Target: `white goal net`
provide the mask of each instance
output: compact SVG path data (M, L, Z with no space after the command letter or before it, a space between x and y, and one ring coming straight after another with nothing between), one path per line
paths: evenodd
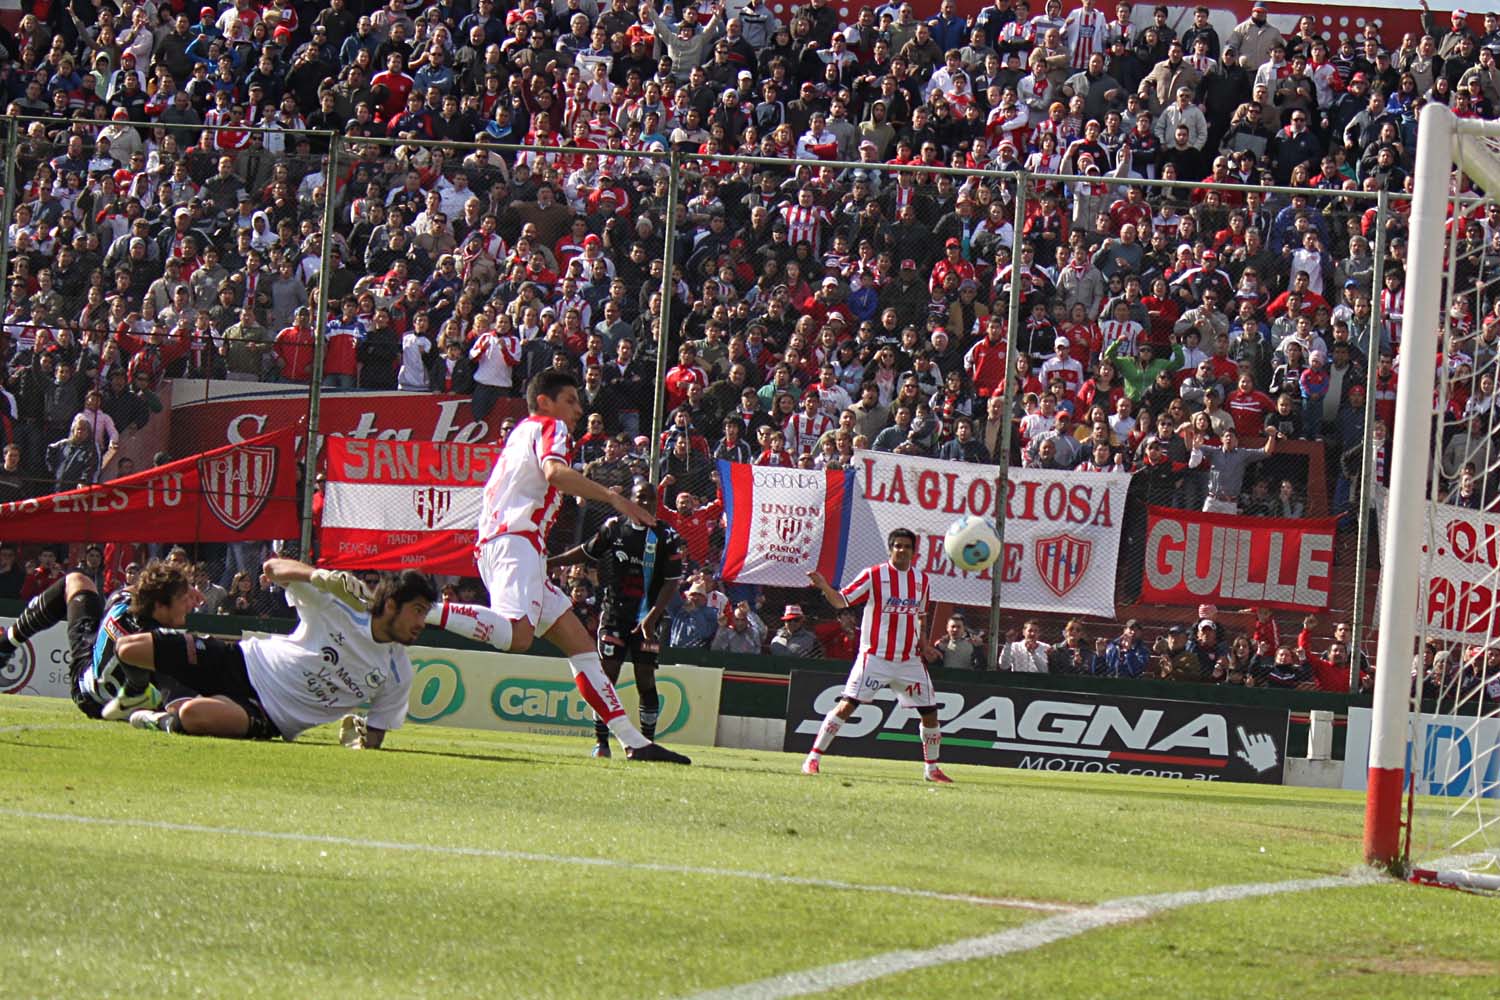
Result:
M1406 274L1386 292L1402 318L1395 346L1398 383L1388 489L1375 492L1387 501L1380 520L1382 547L1376 695L1368 725L1351 715L1351 753L1357 753L1368 735L1366 859L1429 881L1485 891L1500 890L1500 404L1495 391L1500 368L1500 127L1457 118L1443 105L1424 108L1419 133Z

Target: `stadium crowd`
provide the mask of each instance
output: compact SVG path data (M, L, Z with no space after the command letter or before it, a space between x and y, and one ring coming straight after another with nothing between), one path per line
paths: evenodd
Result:
M1500 18L1424 17L1427 33L1386 52L1379 37L1323 38L1309 16L1283 34L1260 6L1221 38L1204 7L1174 25L1165 8L996 0L966 18L947 0L928 18L903 2L838 10L827 0L783 12L757 0L657 7L652 0L459 0L439 4L230 0L211 5L58 0L5 36L0 82L20 126L4 332L6 439L0 501L121 475L114 446L162 407L153 390L173 376L304 384L310 375L319 274L328 272L327 387L465 394L480 418L548 366L577 372L589 407L576 466L621 490L648 470L657 350L668 352L659 497L695 568L717 563L716 458L816 468L846 464L858 447L988 463L1007 419L1015 423L1012 460L1036 468L1132 472L1142 504L1300 517L1311 489L1326 490L1339 513L1356 506L1367 366L1376 365L1377 471L1393 414L1406 247L1404 201L1383 217L1360 192L1410 192L1416 113L1429 100L1484 118L1500 109ZM1231 637L1205 614L1143 654L1130 629L1097 646L1072 627L1044 656L1021 626L1000 667L1248 683L1324 684L1348 663L1281 642L1274 623ZM845 616L811 625L796 600L721 593L710 571L693 579L669 625L674 645L843 656L854 624ZM1491 403L1500 320L1466 314L1450 407L1481 416ZM668 166L640 152L682 152L669 307L661 299ZM1492 207L1463 232L1474 269L1500 263L1500 218ZM1309 484L1305 453L1275 446L1298 439L1326 449L1328 482ZM1015 180L975 170L1029 171L1022 228L1014 230ZM1472 469L1444 468L1459 502L1478 502ZM1009 337L1004 319L1013 281L1021 283L1021 324ZM955 666L971 638L959 620L945 636ZM226 606L255 604L231 574L225 560ZM332 191L324 183L330 131L341 138ZM598 526L603 511L581 510L575 536ZM335 225L322 260L324 207L331 198ZM960 174L889 170L890 164L958 168ZM592 599L587 577L571 577L580 609ZM724 153L768 157L774 165L723 162ZM1005 377L1017 382L1015 412L1003 412ZM1378 245L1385 246L1384 287L1373 286Z

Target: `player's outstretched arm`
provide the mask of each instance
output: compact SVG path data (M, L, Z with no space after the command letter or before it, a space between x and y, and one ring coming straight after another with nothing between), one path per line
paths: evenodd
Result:
M810 571L807 575L812 585L818 589L833 608L840 609L849 607L849 601L840 591L832 587L823 575L816 571Z
M584 550L584 545L580 544L564 552L547 558L547 570L550 574L555 569L589 561L591 560Z
M292 583L306 583L332 596L356 611L368 612L371 595L370 589L359 578L348 572L319 569L296 560L281 558L271 558L262 565L262 575L272 583L284 587Z
M617 512L634 522L646 526L654 526L657 520L652 513L619 493L589 479L560 460L548 460L544 466L544 473L549 485L568 495L607 504Z

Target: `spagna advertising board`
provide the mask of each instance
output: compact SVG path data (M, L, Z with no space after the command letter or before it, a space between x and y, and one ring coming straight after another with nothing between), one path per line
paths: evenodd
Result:
M1059 691L1032 691L971 684L949 684L937 690L938 714L943 730L942 758L946 761L1046 771L1129 774L1193 780L1283 784L1289 715L1287 711L1158 699L1105 696ZM889 690L882 690L870 704L858 706L839 732L830 754L903 759L919 757L918 714L899 706ZM823 717L835 705L845 682L835 674L793 671L789 688L785 751L807 752Z
M593 713L577 690L565 659L413 646L410 653L415 672L409 708L408 722L490 730L509 730L544 735L593 736ZM712 746L716 737L722 670L675 664L658 668L656 679L662 706L656 734L666 742ZM631 720L638 719L638 699L632 674L626 668L616 689Z

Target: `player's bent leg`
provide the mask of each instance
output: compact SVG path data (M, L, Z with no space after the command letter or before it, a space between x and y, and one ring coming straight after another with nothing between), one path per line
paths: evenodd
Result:
M607 679L613 684L617 684L623 663L622 657L616 654L623 652L623 648L613 641L611 637L601 628L598 638L598 648L601 658L602 669ZM591 756L606 758L612 756L609 741L609 728L601 715L594 713L595 746Z
M952 783L952 779L943 772L939 765L941 741L941 730L935 706L919 711L920 720L919 727L923 758L925 780L937 783Z
M248 738L251 734L251 716L244 707L226 696L205 696L189 699L180 705L175 713L181 724L181 731L187 734L229 738Z
M432 606L425 623L484 644L488 644L501 651L523 651L530 646L533 636L532 624L526 618L514 621L489 608L478 605L444 601Z
M690 763L689 758L660 746L645 738L626 716L613 685L604 673L601 659L583 625L569 608L556 614L542 634L566 655L580 694L620 742L625 745L629 759L670 762L685 764ZM564 601L568 599L558 591L556 595Z
M802 766L803 773L815 775L820 773L820 759L831 744L842 725L852 714L859 701L845 693L826 715L815 737L814 743Z
M45 631L63 620L66 615L70 581L75 579L86 582L92 588L92 581L82 574L70 573L52 584L28 602L15 622L0 634L0 667L4 666L19 648L35 635ZM74 584L81 589L83 584Z

